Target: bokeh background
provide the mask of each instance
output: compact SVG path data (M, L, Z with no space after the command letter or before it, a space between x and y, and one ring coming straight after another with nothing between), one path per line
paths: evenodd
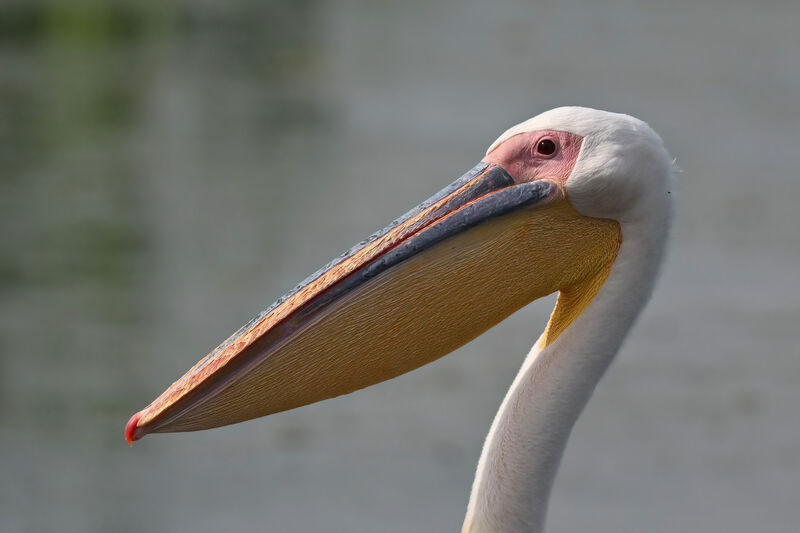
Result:
M800 5L796 2L594 1L575 2L370 0L74 1L0 3L0 532L15 532L459 531L484 434L523 357L543 327L553 300L537 302L454 354L402 378L349 396L233 427L192 434L151 436L129 449L121 438L124 423L223 338L317 267L471 168L503 129L553 106L577 104L630 113L648 121L662 136L681 168L680 205L671 250L656 294L573 433L552 497L548 531L650 531L787 532L800 524L800 233L798 150L800 115Z

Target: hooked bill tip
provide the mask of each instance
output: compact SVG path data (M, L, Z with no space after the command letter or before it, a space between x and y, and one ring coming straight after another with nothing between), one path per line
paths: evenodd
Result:
M132 442L141 438L135 434L136 432L138 422L141 416L141 412L138 412L132 416L127 423L124 431L124 435L125 439L130 446L132 446Z

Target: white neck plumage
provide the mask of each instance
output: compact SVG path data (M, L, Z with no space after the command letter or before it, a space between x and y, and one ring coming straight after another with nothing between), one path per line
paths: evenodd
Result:
M556 340L544 348L537 342L523 363L494 420L483 449L474 482L462 533L537 533L543 530L551 486L572 428L651 292L661 259L670 215L665 212L662 217L654 217L657 223L621 222L622 240L618 254L606 281L588 306Z

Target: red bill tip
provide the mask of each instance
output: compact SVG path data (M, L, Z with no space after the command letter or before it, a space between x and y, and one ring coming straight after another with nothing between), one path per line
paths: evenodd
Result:
M137 413L133 415L127 423L124 432L124 436L128 444L132 446L132 442L139 439L141 437L136 436L135 432L136 432L138 422L141 416L141 412L137 412Z

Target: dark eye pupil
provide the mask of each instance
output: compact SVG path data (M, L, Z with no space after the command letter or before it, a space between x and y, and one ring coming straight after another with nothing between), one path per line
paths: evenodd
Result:
M548 139L540 140L537 146L537 152L543 155L552 155L556 150L556 146L553 140Z

